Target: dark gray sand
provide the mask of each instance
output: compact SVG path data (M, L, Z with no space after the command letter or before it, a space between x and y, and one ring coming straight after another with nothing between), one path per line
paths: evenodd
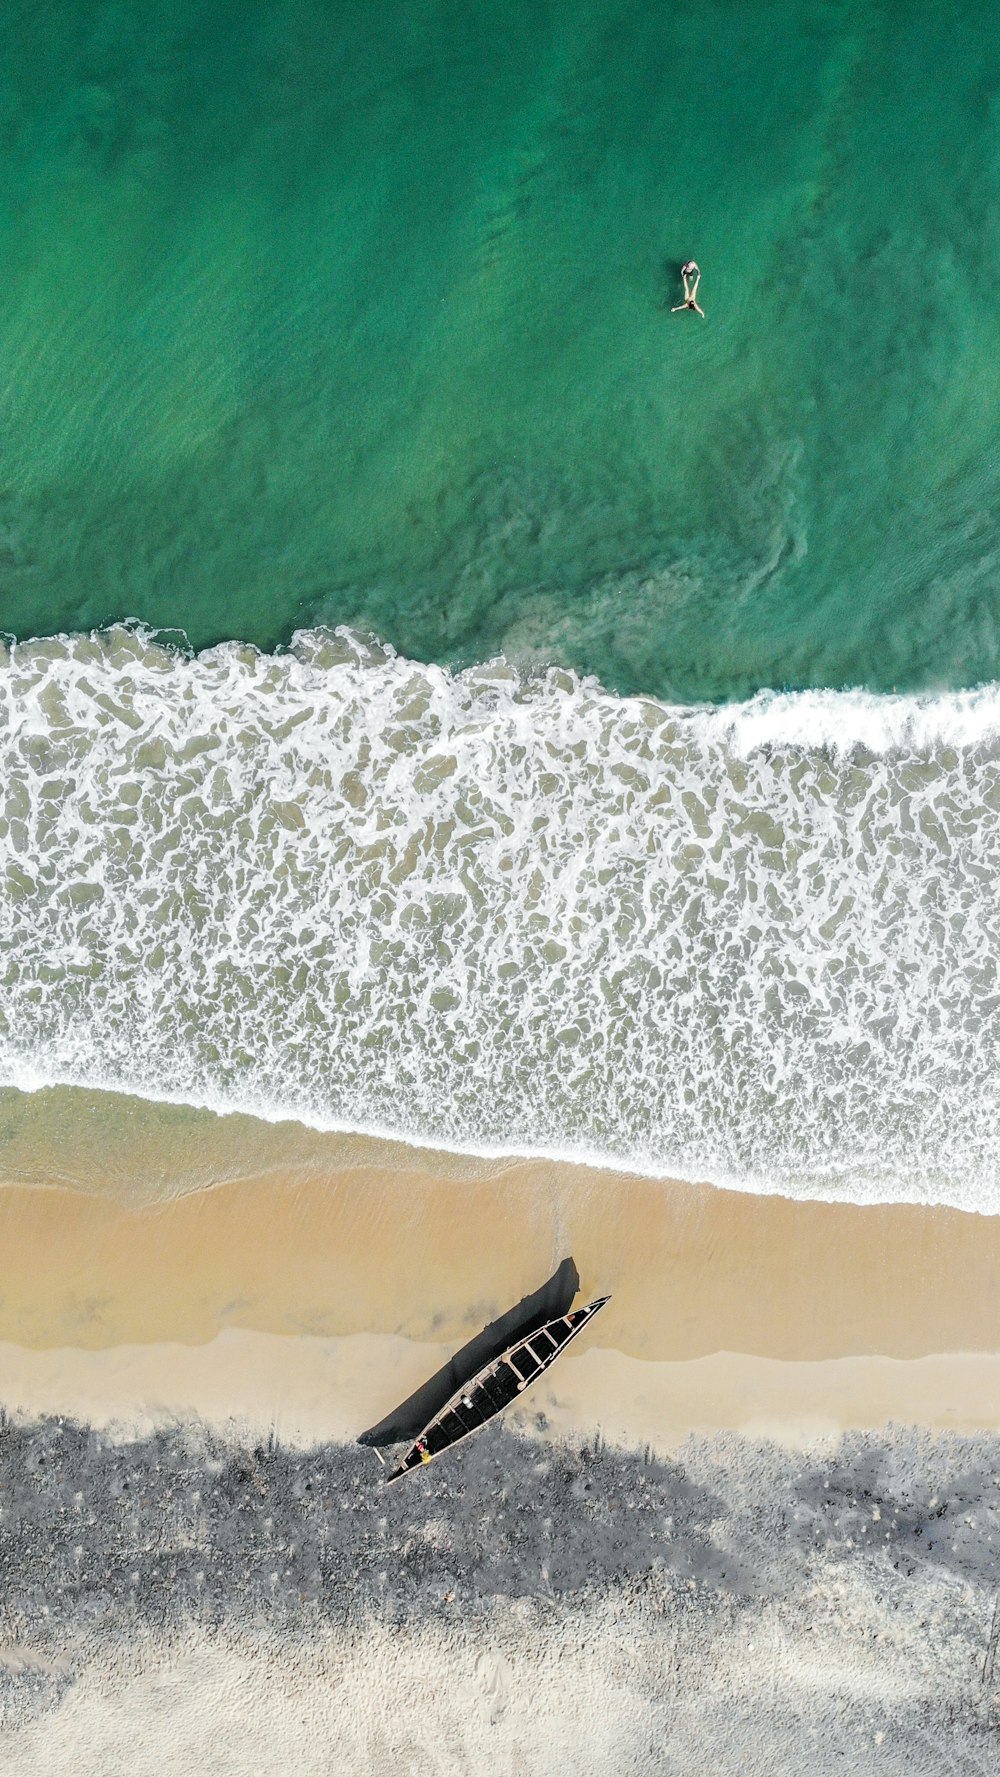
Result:
M729 1437L691 1444L676 1465L598 1446L567 1448L494 1428L416 1477L388 1490L372 1453L336 1445L301 1454L272 1444L242 1448L185 1425L127 1444L63 1420L0 1426L0 1772L141 1777L186 1774L433 1772L546 1773L568 1759L577 1771L735 1777L840 1773L997 1773L1000 1761L1000 1439L856 1434L808 1456Z

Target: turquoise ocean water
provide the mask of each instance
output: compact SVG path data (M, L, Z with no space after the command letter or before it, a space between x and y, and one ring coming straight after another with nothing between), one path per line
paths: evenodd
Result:
M81 1085L484 1150L571 1153L761 1189L1000 1206L1000 921L994 888L1000 872L1000 34L986 2L552 0L69 6L45 6L0 5L0 633L19 638L0 652L0 1086ZM705 319L669 313L687 256L700 260Z
M741 697L762 686L952 687L1000 677L998 370L1000 310L1000 38L990 0L715 0L464 0L385 0L56 4L5 5L0 120L0 627L21 636L87 629L129 616L184 629L195 646L234 636L272 648L299 627L350 622L418 658L461 664L502 650L596 673L608 688L685 699ZM698 257L707 322L670 315L681 260Z

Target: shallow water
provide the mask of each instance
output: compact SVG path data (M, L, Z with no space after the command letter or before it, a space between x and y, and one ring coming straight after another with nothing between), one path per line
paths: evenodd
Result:
M272 647L301 625L350 621L419 658L461 663L503 650L596 672L607 687L684 699L744 696L761 686L952 686L1000 677L996 419L1000 238L995 212L1000 44L989 0L949 6L818 0L644 6L624 0L515 0L503 8L379 0L363 8L300 0L265 7L122 4L7 9L0 159L0 626L25 637L132 617L185 629L195 645L234 636ZM669 314L681 260L700 259L707 321Z

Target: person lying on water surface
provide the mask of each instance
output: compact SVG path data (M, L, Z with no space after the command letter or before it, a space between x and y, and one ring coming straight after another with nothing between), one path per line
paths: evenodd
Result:
M697 301L697 292L700 279L700 269L694 260L688 262L680 269L684 287L684 302L672 308L670 312L675 313L690 310L705 318L704 313Z

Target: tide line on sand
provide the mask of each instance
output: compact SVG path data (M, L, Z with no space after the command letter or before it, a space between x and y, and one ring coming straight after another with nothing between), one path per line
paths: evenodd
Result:
M249 1143L223 1183L140 1201L127 1188L128 1146L123 1141L116 1189L97 1194L37 1177L0 1188L0 1227L6 1259L0 1314L5 1402L10 1407L143 1425L155 1413L235 1419L306 1440L350 1436L379 1417L480 1326L541 1281L566 1252L576 1258L584 1294L612 1293L600 1323L525 1400L524 1419L668 1448L694 1430L771 1428L789 1438L897 1420L963 1430L1000 1425L1000 1220L937 1207L805 1203L541 1162L462 1167L451 1157L386 1145L309 1138L308 1152L291 1149L283 1162L255 1171Z

